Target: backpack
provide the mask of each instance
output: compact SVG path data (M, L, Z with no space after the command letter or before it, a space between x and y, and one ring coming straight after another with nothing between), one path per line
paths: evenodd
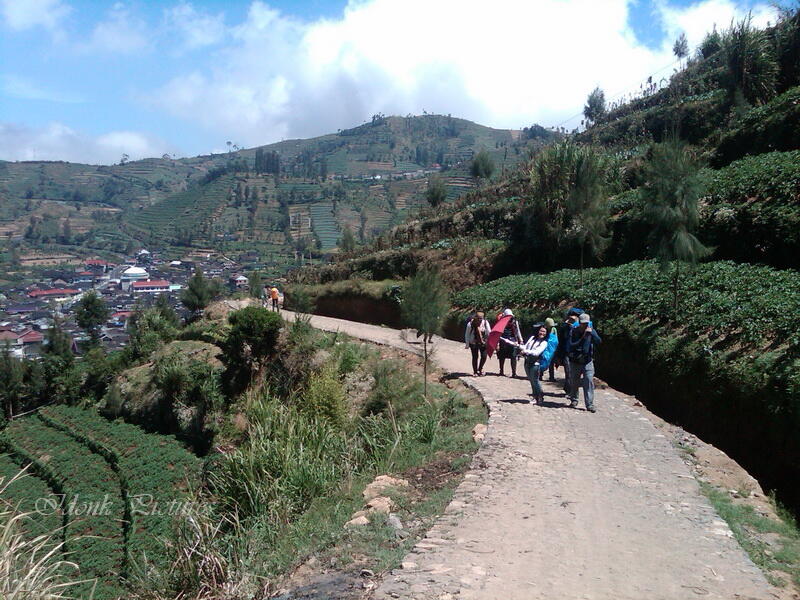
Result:
M485 333L483 330L482 326L484 319L476 316L471 320L472 330L475 337L475 343L482 346L486 344Z
M591 336L582 336L576 344L572 340L572 330L570 333L570 345L571 347L568 356L570 362L583 365L587 364L592 361L592 340Z

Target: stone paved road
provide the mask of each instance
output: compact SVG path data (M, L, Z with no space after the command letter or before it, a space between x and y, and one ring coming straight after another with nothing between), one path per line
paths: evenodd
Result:
M462 373L464 382L481 393L490 411L488 433L453 501L425 538L415 546L400 569L388 575L373 598L524 600L603 600L766 599L772 597L764 577L733 538L727 524L717 516L677 451L632 402L609 389L597 391L597 414L569 408L556 384L545 384L546 406L529 404L529 382L489 375L479 378L468 376L469 354L461 344L436 338L435 360L445 372ZM355 337L418 352L418 346L405 343L397 330L323 317L313 317L313 325L326 330L339 330ZM489 361L486 371L497 372L497 361Z

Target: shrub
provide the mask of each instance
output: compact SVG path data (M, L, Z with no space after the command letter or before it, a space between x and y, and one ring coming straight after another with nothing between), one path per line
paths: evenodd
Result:
M224 355L228 375L233 391L242 390L249 382L252 376L275 351L279 333L283 325L283 321L279 314L261 307L249 306L229 314L230 331L223 345Z
M787 91L764 105L751 109L722 134L712 158L712 164L718 168L747 155L753 155L777 150L782 151L797 149L800 145L800 85Z
M399 360L376 360L372 366L371 372L375 382L362 410L362 415L387 415L391 413L395 416L399 417L408 413L412 407L422 401L422 387L421 382L415 379L409 372L405 364Z
M763 262L779 266L797 268L800 264L800 172L800 151L787 152L772 152L738 160L722 170L706 172L708 191L701 227L701 235L710 243L718 247L717 255L747 262Z
M347 411L347 403L344 388L338 376L338 372L335 364L327 364L318 371L312 374L302 398L301 403L298 407L301 411L313 415L328 422L337 429L341 429L346 421Z

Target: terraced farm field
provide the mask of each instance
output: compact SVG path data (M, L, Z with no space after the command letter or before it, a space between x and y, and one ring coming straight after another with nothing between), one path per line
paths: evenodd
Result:
M314 232L320 240L321 249L324 251L332 249L336 247L340 234L333 212L333 206L331 202L310 203L309 208Z
M37 514L26 527L32 533L52 530L54 524L60 524L63 510L65 550L80 567L80 576L91 581L81 585L79 596L84 597L94 586L94 597L100 600L124 596L124 581L132 569L141 565L144 555L154 564L165 565L169 558L161 537L169 535L174 517L187 509L187 485L199 476L201 462L181 446L174 438L146 433L137 427L119 422L111 422L92 411L74 407L58 406L43 408L39 414L16 420L0 435L0 444L11 455L0 462L0 476L29 463L36 477L25 477L4 493L4 499L18 502L23 510L39 497L52 497L50 493L63 494L63 503L52 502L53 514Z
M220 206L227 203L234 180L231 176L224 176L204 186L197 187L169 196L162 201L146 208L128 213L127 220L130 228L162 240L172 238L175 234L176 223L182 228L199 229L205 220L215 213Z

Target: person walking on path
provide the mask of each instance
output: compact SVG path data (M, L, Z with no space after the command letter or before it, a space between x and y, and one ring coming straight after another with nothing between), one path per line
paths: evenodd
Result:
M557 330L555 326L555 322L553 318L549 317L545 319L544 324L548 331L548 335L553 334L557 335ZM549 381L551 382L555 381L555 360L550 359L548 367L549 375ZM544 368L540 374L540 381L543 376L544 372Z
M488 321L486 320L483 312L478 311L475 316L469 322L466 327L465 334L465 346L471 350L473 374L476 376L483 376L483 370L486 360L486 346L489 335L491 331Z
M562 366L564 370L564 378L563 389L565 393L569 394L570 384L570 377L569 362L567 356L567 345L569 334L573 327L577 324L578 316L574 311L574 309L570 309L567 313L563 322L558 325L557 330L558 344L554 361L558 364L555 366Z
M596 412L594 404L594 367L593 360L594 346L602 341L600 337L594 330L588 313L583 313L578 317L579 325L570 329L567 344L567 359L569 363L570 375L570 385L567 394L570 400L570 406L576 408L578 404L578 385L582 385L585 408L590 412Z
M538 405L542 404L544 400L540 379L540 362L543 354L547 348L548 344L548 329L543 325L535 326L534 333L525 344L521 351L525 358L524 366L531 384L533 400Z
M520 329L519 323L513 314L512 310L507 308L498 317L498 319L503 316L511 317L503 331L500 340L500 345L498 350L499 370L500 376L504 376L504 364L506 359L509 359L511 370L511 377L516 379L517 363L517 347L503 340L513 340L522 345L524 341Z
M272 305L272 310L279 312L279 292L277 287L272 286L269 293Z

